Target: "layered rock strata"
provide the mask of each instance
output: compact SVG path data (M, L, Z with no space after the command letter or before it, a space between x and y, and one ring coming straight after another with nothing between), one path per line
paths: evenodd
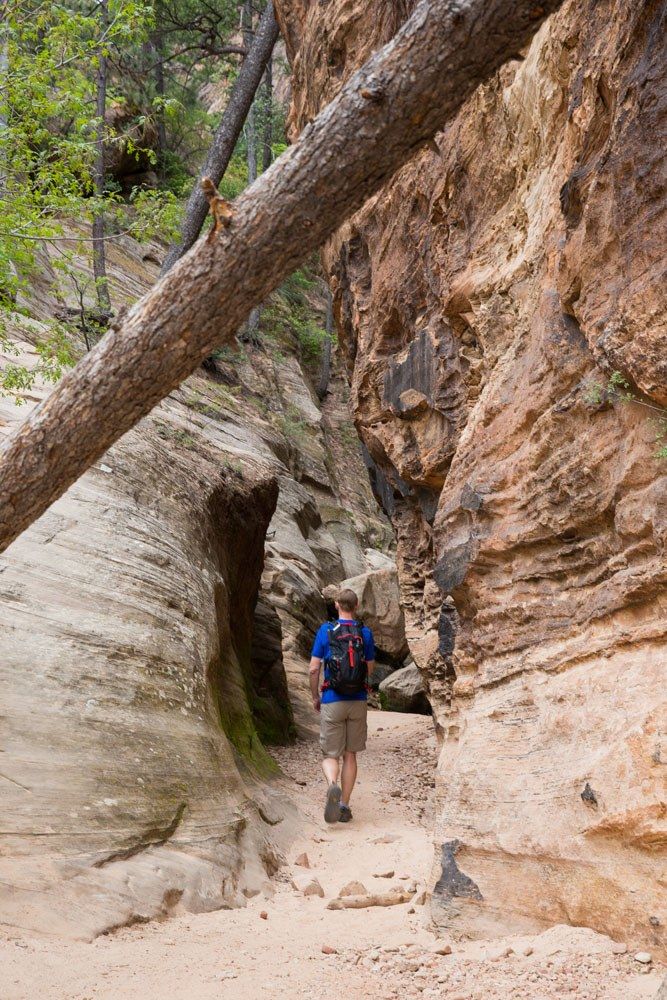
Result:
M240 905L275 871L292 826L291 810L268 780L277 771L262 744L291 737L294 727L285 669L292 677L297 710L307 698L307 666L312 630L325 615L321 586L367 568L363 547L389 539L390 529L377 514L353 432L335 399L337 373L322 415L296 358L297 346L287 328L275 340L220 354L208 373L199 371L117 444L0 558L0 783L4 815L0 843L0 922L55 934L89 937L119 925L167 915L180 907L193 911ZM162 249L121 240L109 245L108 267L114 306L138 296L154 279ZM48 333L44 323L55 311L49 262L45 259L26 303L33 319L17 318L9 333L20 356L5 351L2 364L36 363L33 343ZM0 430L5 434L49 388L39 385L19 405L0 397ZM347 434L347 479L339 492L331 454Z
M664 949L666 820L664 671L667 658L667 477L654 440L667 400L666 286L664 281L666 72L664 3L569 2L543 27L529 48L474 94L450 126L332 239L325 252L340 337L346 348L354 409L375 489L394 525L408 641L427 683L441 738L433 913L439 924L476 934L570 922ZM302 128L376 46L382 43L413 4L279 1L277 5L294 70L293 130ZM606 385L616 371L639 400L625 404Z

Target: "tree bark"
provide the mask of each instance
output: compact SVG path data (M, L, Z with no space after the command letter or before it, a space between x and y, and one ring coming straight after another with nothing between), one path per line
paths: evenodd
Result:
M93 178L96 197L101 201L104 197L105 179L104 153L107 74L107 59L101 45L98 54L99 62L96 77L96 114L97 118L95 158L93 168ZM105 232L103 208L98 207L92 221L92 260L98 306L102 316L109 317L111 313L111 307L106 270L106 259L104 238ZM109 21L108 0L100 0L100 36L105 34Z
M2 94L6 94L9 70L9 28L5 12L0 12L0 86L3 90L0 94L0 140L3 148L0 152L0 200L4 200L7 193L7 161L4 149L6 138L4 134L8 128L7 109ZM0 297L13 303L16 299L16 290L13 283L17 276L16 270L13 261L8 261L8 268L10 279L7 288L0 286Z
M322 401L326 395L330 379L333 325L333 302L330 288L328 285L326 290L327 298L325 327L326 335L323 343L320 375L316 392L318 400Z
M152 56L154 60L154 73L155 93L161 103L156 112L156 125L158 141L158 167L160 179L164 181L166 173L166 166L165 161L167 146L167 139L164 106L165 90L164 65L164 45L162 29L162 12L160 3L156 3L155 7L156 19L156 27L152 34L150 45Z
M248 110L245 125L247 156L248 185L252 185L257 178L257 133L255 117L254 100ZM246 51L250 52L253 44L252 9L252 0L245 0L243 11L243 34ZM257 342L257 331L259 326L260 312L259 307L253 307L249 314L245 331L241 339L253 343Z
M262 167L263 171L267 170L271 164L272 160L273 124L272 116L273 112L273 93L272 70L272 56L270 56L267 65L264 78L265 82L264 101L264 115L262 145Z
M199 178L210 176L216 185L220 183L232 155L279 34L272 0L270 0L258 26L252 46L244 59L228 103ZM180 242L169 249L161 270L161 275L166 274L177 260L195 244L208 213L208 204L200 188L200 183L196 183L188 201L182 226Z
M469 0L423 0L397 35L350 78L333 101L305 128L296 144L288 150L236 200L233 222L212 239L201 241L118 322L9 438L0 457L0 552L120 437L188 376L218 344L230 342L253 306L261 301L404 163L428 144L476 88L528 42L539 25L563 0Z

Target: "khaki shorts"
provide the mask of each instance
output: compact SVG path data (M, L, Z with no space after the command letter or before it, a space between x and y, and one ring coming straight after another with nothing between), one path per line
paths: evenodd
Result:
M320 743L324 757L339 758L345 751L356 752L365 750L367 733L367 703L364 699L332 702L321 705L320 716Z

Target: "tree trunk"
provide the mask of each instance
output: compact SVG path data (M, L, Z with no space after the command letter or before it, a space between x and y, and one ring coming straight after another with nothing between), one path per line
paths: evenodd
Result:
M257 135L254 102L249 107L245 125L247 157L248 185L252 185L257 178ZM252 0L245 0L243 11L243 28L244 44L247 52L251 51L253 41L252 18ZM258 307L253 307L249 315L245 332L242 339L252 343L256 343L260 317L260 311Z
M298 141L237 199L231 226L197 245L166 278L158 282L64 379L8 440L0 457L0 551L48 508L106 450L192 372L217 345L230 342L255 303L260 302L409 159L429 145L428 155L434 155L433 136L458 110L475 89L528 42L543 19L562 3L558 0L469 0L423 0L396 36L349 79L332 102L303 131Z
M330 288L327 285L327 301L325 327L326 335L323 345L319 382L316 391L317 396L320 401L324 399L329 385L331 364L333 321L333 302Z
M9 26L7 21L0 16L0 89L0 141L3 150L6 139L3 133L8 129L7 109L3 96L6 92L9 69ZM7 267L9 280L6 287L0 286L0 298L10 302L14 303L16 298L16 290L14 282L17 276L13 262L9 261ZM0 154L0 202L6 198L7 190L7 161L3 151Z
M96 77L96 148L93 169L93 176L95 195L100 201L104 198L105 184L104 150L107 77L107 59L101 45L98 54L99 62ZM106 270L104 212L99 206L92 221L92 241L93 272L99 309L104 319L111 316L111 307ZM108 0L100 0L100 23L99 28L101 37L105 34L109 21Z
M245 57L221 122L216 132L207 158L199 177L210 176L216 185L220 183L234 150L279 33L273 6L273 0L269 0L267 7L259 23L251 49ZM166 274L177 260L196 242L208 212L208 204L197 182L192 192L187 205L181 231L180 242L169 250L161 270L161 275Z
M262 167L263 171L267 170L271 164L272 160L273 123L272 119L273 111L272 59L270 56L265 73L264 115L262 148Z
M160 4L156 3L155 7L156 27L153 32L150 46L154 63L154 74L155 92L160 104L156 112L156 126L158 142L158 167L160 180L164 181L166 172L165 159L167 147L165 116L163 103L165 98L164 57L164 45L161 24L161 15Z

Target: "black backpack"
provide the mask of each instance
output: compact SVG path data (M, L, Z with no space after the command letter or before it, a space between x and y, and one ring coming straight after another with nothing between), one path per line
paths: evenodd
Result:
M362 626L358 623L351 624L340 622L328 625L330 656L324 661L327 674L325 686L342 695L356 695L367 689L368 669L364 653Z

